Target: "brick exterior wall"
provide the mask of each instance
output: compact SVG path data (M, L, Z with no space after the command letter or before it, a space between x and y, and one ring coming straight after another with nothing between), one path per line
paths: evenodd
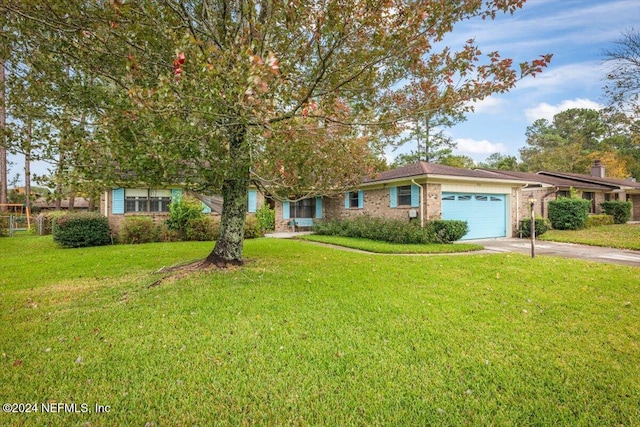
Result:
M634 221L640 221L640 194L634 194L632 195L628 195L628 200L632 202L633 206L632 211L632 215L631 220Z
M335 219L351 218L366 214L371 216L392 219L399 219L409 221L409 211L416 210L420 215L420 207L400 206L393 208L390 207L390 192L389 187L382 188L364 191L364 200L362 209L356 208L345 209L344 195L332 198L324 198L324 204L325 214L326 218ZM421 185L426 202L424 206L424 211L425 219L440 219L441 215L441 186L438 184L427 184L425 190L425 185Z
M113 205L112 194L111 190L104 193L102 193L100 199L100 214L107 216L111 233L116 236L120 233L120 229L126 217L141 216L152 218L156 225L162 225L170 216L170 212L129 212L122 214L113 214L111 210ZM258 192L258 208L265 199ZM210 215L217 217L221 216L217 213L213 212ZM108 212L105 212L106 206L108 206ZM109 199L105 199L105 194L106 196Z

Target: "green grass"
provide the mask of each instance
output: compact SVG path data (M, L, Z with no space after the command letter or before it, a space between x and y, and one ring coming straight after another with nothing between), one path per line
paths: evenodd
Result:
M393 254L435 254L465 252L475 251L484 249L482 245L464 243L448 244L398 244L371 240L369 239L334 236L318 235L302 235L297 238L304 240L340 246L374 253Z
M512 254L423 257L352 253L293 240L259 239L246 242L247 267L201 273L149 286L160 277L153 273L163 266L206 256L212 243L182 243L58 250L48 238L0 238L0 369L2 373L1 402L54 402L110 405L110 413L0 414L0 425L195 425L567 425L640 425L640 285L637 268L546 257L534 258Z
M636 250L640 250L640 224L620 224L618 225L608 225L589 228L581 230L549 230L544 235L540 236L540 240L584 244L591 245Z

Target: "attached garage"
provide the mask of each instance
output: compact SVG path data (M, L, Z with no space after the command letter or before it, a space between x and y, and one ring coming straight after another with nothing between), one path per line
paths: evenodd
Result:
M507 194L460 193L442 192L442 218L448 220L462 220L468 223L469 230L462 240L504 237L507 236Z

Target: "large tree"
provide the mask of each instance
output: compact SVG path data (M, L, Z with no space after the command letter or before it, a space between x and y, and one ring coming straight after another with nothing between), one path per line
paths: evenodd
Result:
M501 12L513 13L525 3L521 0L466 1L382 1L360 0L276 1L268 0L118 1L52 0L45 2L5 0L0 7L21 37L29 37L58 69L65 63L71 70L66 77L57 71L54 77L75 84L73 105L85 110L94 125L90 137L82 142L76 164L112 183L125 172L153 185L182 183L191 188L221 192L224 198L220 237L207 260L220 264L242 262L242 235L249 183L264 187L277 196L292 198L340 192L356 185L364 175L371 173L380 142L400 133L408 119L458 108L463 105L512 88L522 76L538 74L551 58L549 54L514 68L511 60L493 52L484 57L472 39L456 50L440 43L458 22L473 18L491 19ZM61 104L69 104L69 95L61 94Z
M628 129L620 125L619 118L610 115L606 110L600 111L589 109L568 109L555 115L551 123L545 119L539 119L527 128L526 134L527 138L526 146L520 149L523 168L533 172L541 170L570 172L587 174L594 160L601 160L607 170L607 174L612 177L625 178L630 175L629 166L633 162L630 153Z
M608 67L606 78L607 83L604 88L605 94L609 102L609 108L608 121L615 123L616 128L623 134L619 141L619 153L627 159L631 173L636 179L640 179L640 31L633 28L623 32L621 38L615 41L612 48L604 52L605 63Z

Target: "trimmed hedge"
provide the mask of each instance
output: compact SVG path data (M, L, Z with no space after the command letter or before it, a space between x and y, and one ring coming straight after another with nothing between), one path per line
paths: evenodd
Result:
M217 239L220 231L220 221L210 216L201 216L201 217L189 219L186 224L186 239L190 241L213 241Z
M562 198L548 202L548 217L554 229L567 230L576 230L585 228L587 219L591 205L591 201L582 199L570 198Z
M408 222L404 220L385 219L365 215L350 219L317 222L314 226L314 230L317 234L347 237L362 238L393 243L410 244L443 243L451 243L459 239L467 233L468 229L467 223L463 221L437 220L431 221L423 228L416 222Z
M65 248L71 248L97 246L105 245L111 243L109 225L106 217L96 213L71 213L57 218L53 225L53 240L61 246Z
M613 222L616 224L623 224L627 222L631 217L631 212L633 207L632 202L628 201L624 202L620 201L607 201L600 203L600 205L606 214L613 216Z
M435 241L437 243L451 243L461 239L468 231L468 225L466 221L452 220L435 220L428 222L427 227L433 230Z
M535 233L536 237L541 235L547 232L551 227L551 223L545 218L535 218ZM531 238L531 218L523 218L520 223L519 233L522 238Z
M255 216L248 216L245 218L244 229L244 238L249 239L263 237L264 235L263 229L258 221Z
M160 232L158 226L156 225L151 217L143 216L132 216L130 217L126 217L121 227L120 234L120 242L126 244L137 244L155 242L159 241L160 237Z
M614 224L614 219L612 215L603 214L599 215L589 215L586 222L586 226L587 228Z

